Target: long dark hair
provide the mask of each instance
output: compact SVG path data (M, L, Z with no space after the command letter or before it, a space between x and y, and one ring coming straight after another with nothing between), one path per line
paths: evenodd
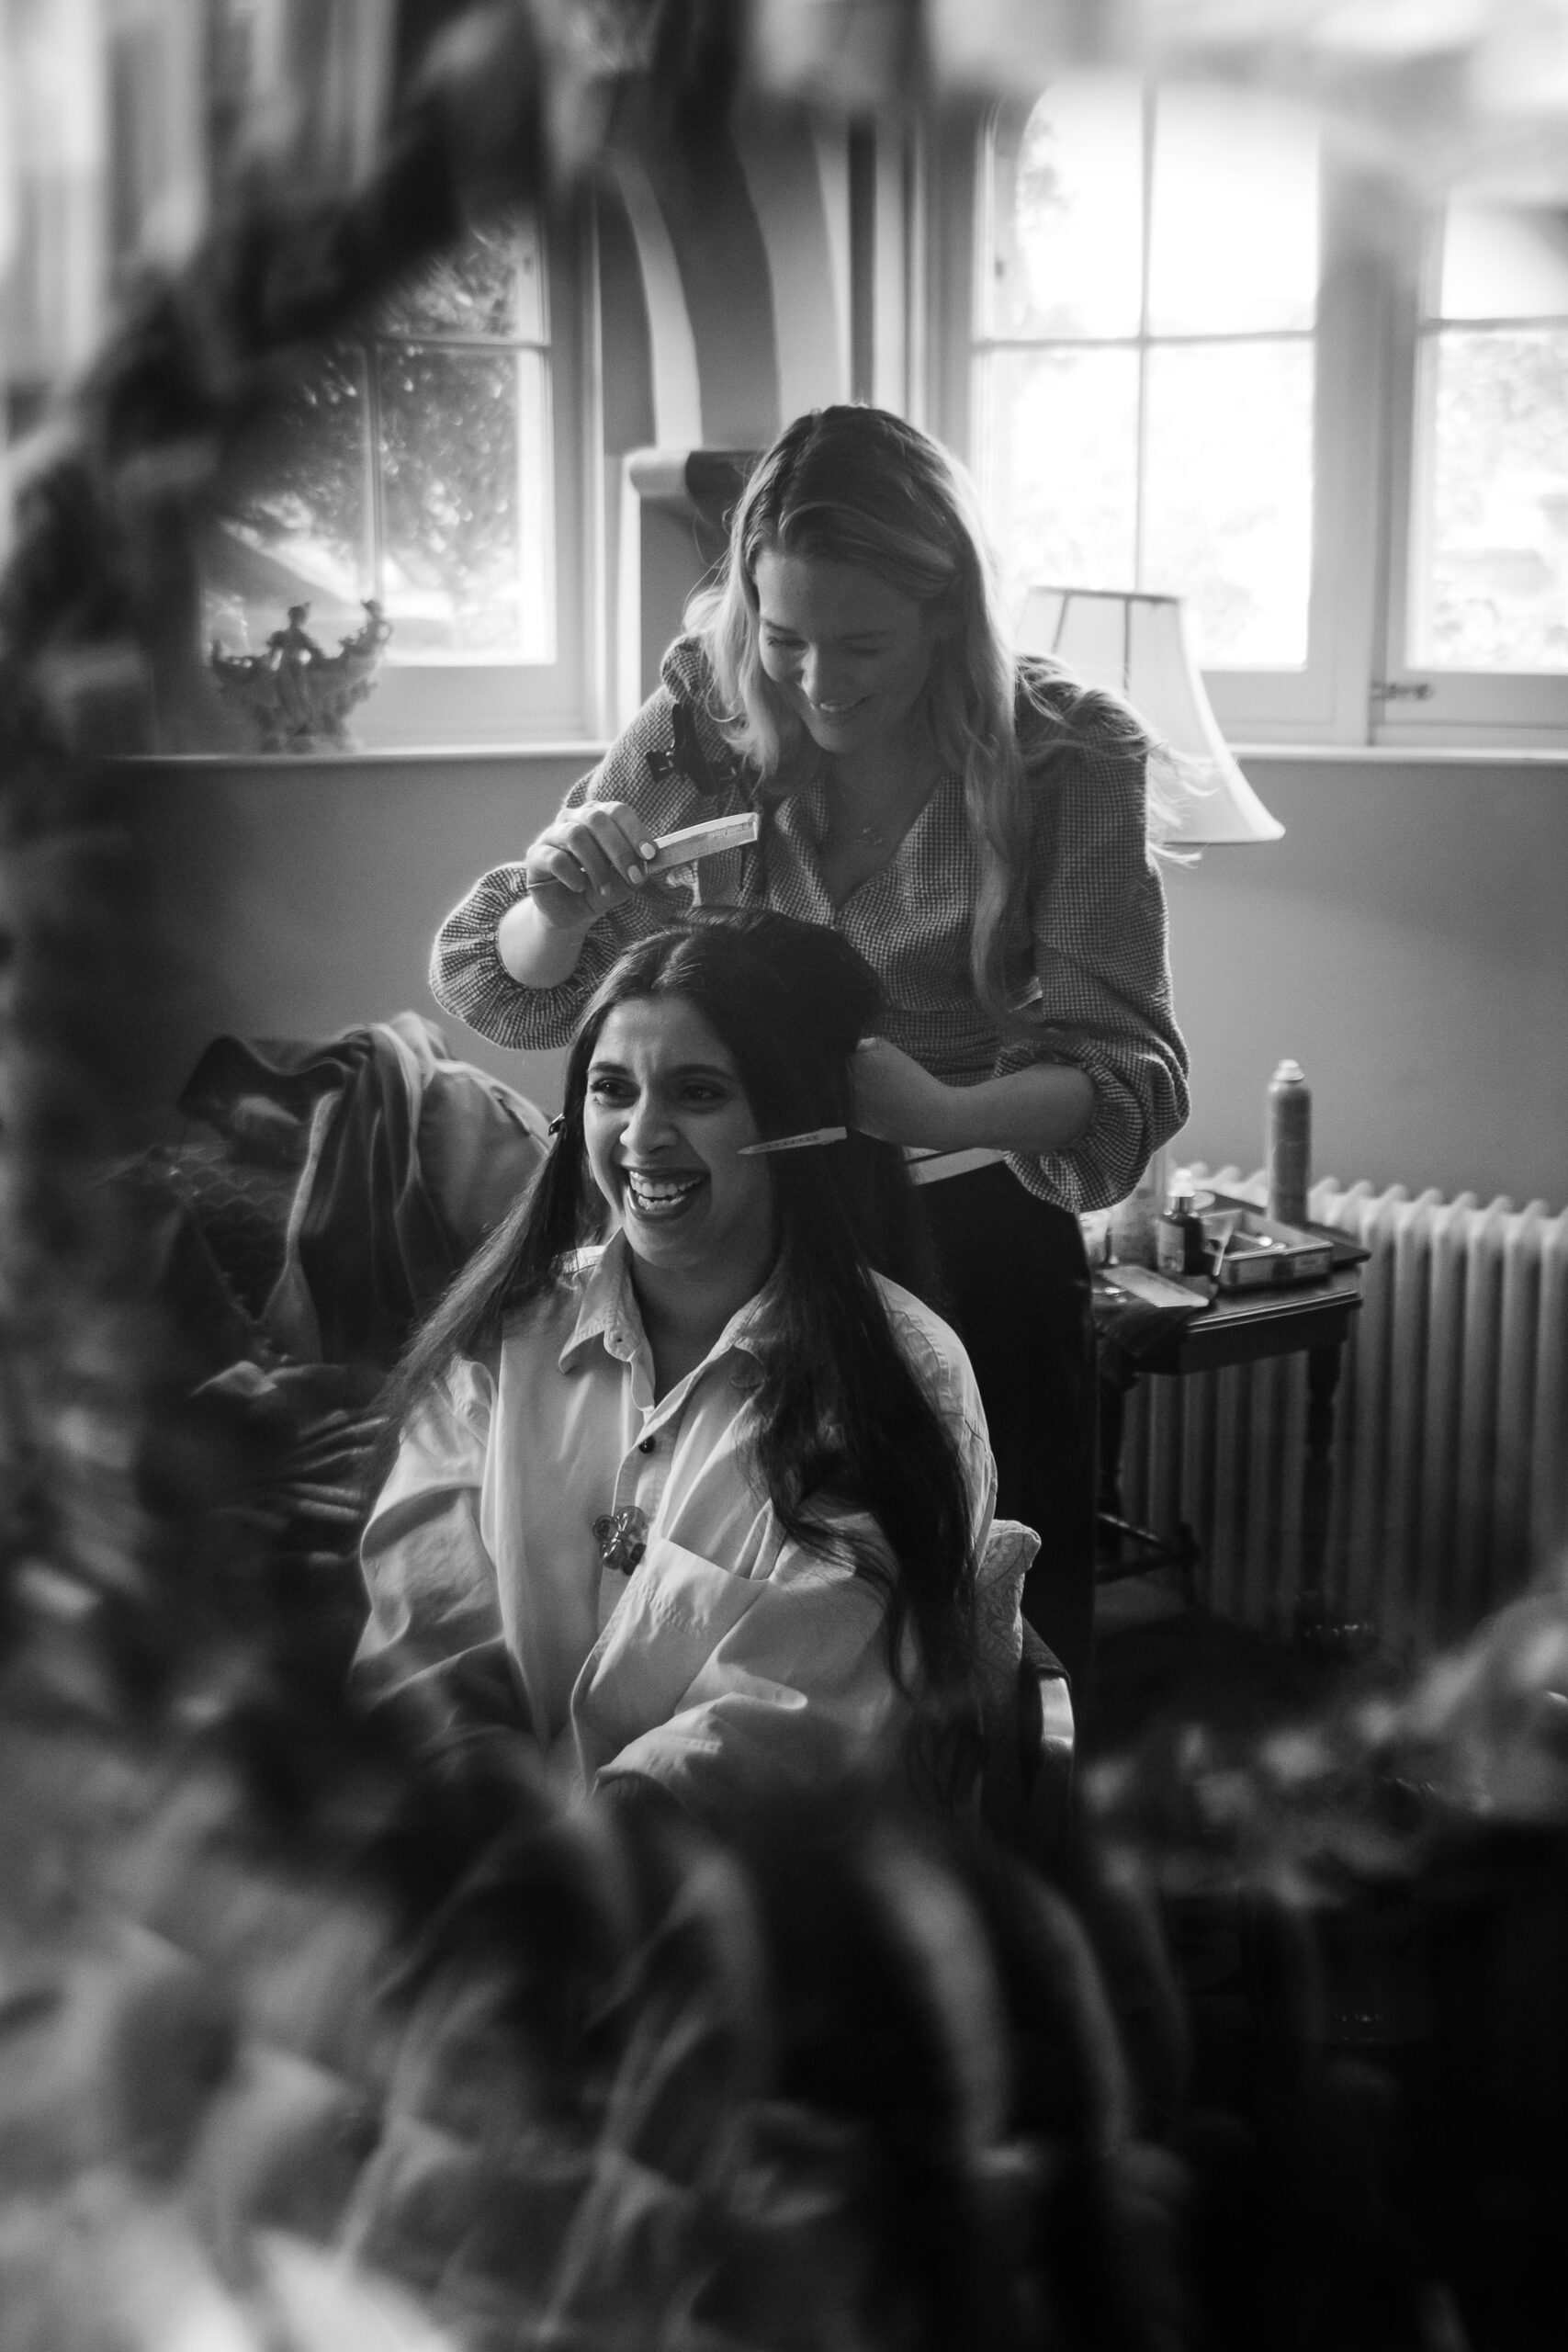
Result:
M777 1154L771 1161L778 1247L758 1350L763 1368L749 1438L752 1473L791 1539L841 1556L886 1592L886 1626L894 1679L914 1703L910 1761L928 1786L951 1798L971 1779L979 1760L974 1662L974 1558L968 1503L954 1442L898 1347L873 1270L925 1288L922 1225L900 1153L852 1131L843 1143ZM583 1113L590 1062L609 1012L626 1001L671 995L691 1003L729 1050L763 1137L851 1123L851 1056L880 1010L877 979L855 949L831 930L767 910L700 910L625 952L593 996L568 1057L560 1129L536 1181L465 1267L411 1344L389 1394L389 1431L455 1359L495 1351L506 1322L564 1279L582 1241L599 1228L602 1205L584 1152ZM844 1531L845 1509L870 1514L897 1563L891 1577L879 1549ZM912 1632L920 1674L913 1689L904 1670L905 1634Z

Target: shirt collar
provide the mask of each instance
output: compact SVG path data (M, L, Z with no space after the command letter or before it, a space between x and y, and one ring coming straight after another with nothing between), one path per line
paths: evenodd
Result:
M631 1275L630 1252L624 1231L617 1231L597 1252L582 1251L579 1261L582 1293L575 1325L559 1355L559 1367L564 1373L577 1368L594 1341L600 1341L608 1354L624 1363L633 1363L647 1343ZM761 1353L759 1332L773 1277L732 1315L703 1362L707 1365L736 1348L758 1359Z

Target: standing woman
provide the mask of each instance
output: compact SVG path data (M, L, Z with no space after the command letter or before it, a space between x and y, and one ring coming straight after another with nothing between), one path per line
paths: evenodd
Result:
M1095 1385L1089 1279L1077 1214L1122 1199L1187 1114L1185 1051L1171 1012L1162 888L1146 843L1146 739L1133 715L1040 658L1013 658L971 488L941 446L894 414L839 405L797 418L760 460L736 509L722 580L694 604L653 696L521 859L484 876L441 928L431 978L438 1002L495 1042L529 1050L560 1046L621 947L669 918L668 887L645 870L657 835L732 811L756 809L761 837L697 868L703 899L769 907L837 929L866 956L884 989L880 1030L856 1057L857 1121L872 1136L949 1155L949 1171L923 1187L942 1269L941 1307L964 1338L984 1400L999 1476L998 1509L1042 1534L1025 1609L1085 1690L1090 1660L1093 1591Z

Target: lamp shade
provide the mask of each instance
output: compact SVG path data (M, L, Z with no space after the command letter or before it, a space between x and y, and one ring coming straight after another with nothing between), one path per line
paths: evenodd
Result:
M1181 599L1172 595L1038 585L1028 592L1017 633L1020 650L1052 655L1087 684L1110 690L1126 700L1173 757L1165 795L1174 812L1156 828L1161 840L1174 846L1279 840L1285 829L1262 804L1224 742L1191 651Z

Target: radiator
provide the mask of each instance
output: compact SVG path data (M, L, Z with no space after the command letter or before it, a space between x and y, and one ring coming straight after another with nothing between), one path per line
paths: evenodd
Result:
M1324 1592L1333 1616L1371 1628L1395 1652L1418 1657L1464 1633L1557 1555L1568 1534L1568 1210L1554 1217L1540 1201L1517 1210L1509 1201L1339 1184L1330 1177L1313 1188L1311 1217L1348 1232L1371 1250L1336 1403L1333 1489ZM1271 1631L1288 1625L1301 1588L1306 1361L1299 1355L1193 1376L1143 1379L1128 1397L1121 1464L1126 1516L1167 1536L1185 1522L1198 1542L1197 1598L1224 1615ZM1222 1188L1262 1197L1261 1177L1197 1170Z

